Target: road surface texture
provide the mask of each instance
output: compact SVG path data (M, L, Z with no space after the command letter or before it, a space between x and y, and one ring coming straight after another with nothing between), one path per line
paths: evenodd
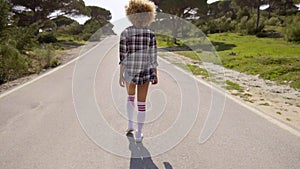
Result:
M75 61L13 92L0 96L0 169L127 169L157 168L162 169L300 169L300 137L276 125L256 114L250 109L231 98L224 99L224 111L222 119L214 134L203 144L199 144L199 137L209 113L215 106L212 101L213 88L199 81L195 81L199 95L188 97L182 95L188 91L181 91L180 79L176 79L169 68L171 65L159 58L159 85L150 87L148 103L149 110L147 118L153 120L146 124L144 130L145 144L136 144L131 138L127 138L124 133L127 126L123 105L126 96L125 91L117 85L118 70L118 50L117 37L111 37L106 39L86 53L80 60L91 57L98 61L97 74L88 74L80 76L83 85L74 81ZM83 83L92 79L94 83L94 96L100 108L99 119L103 117L114 132L103 127L89 133L84 122L91 117L82 116L82 110L76 108L76 101L81 102L73 95L86 93L89 98L90 85ZM167 138L151 143L151 139L160 134L169 132L170 127L181 129L180 123L175 123L180 115L179 110L184 106L181 102L194 104L195 99L200 105L189 105L193 110L197 110L197 115L191 123L192 127L177 144L171 146L167 151L163 149L168 146ZM122 144L117 144L119 140L110 140L109 134L119 133L118 137ZM146 152L147 156L138 158L130 158L140 151ZM106 144L110 144L112 150L99 146L101 140ZM164 105L159 112L154 112L155 106L159 107ZM120 148L124 154L116 153L115 147ZM191 117L188 112L184 112L188 120ZM87 73L92 66L86 65ZM99 61L99 56L106 56ZM182 76L189 77L184 72ZM176 75L180 74L179 70Z

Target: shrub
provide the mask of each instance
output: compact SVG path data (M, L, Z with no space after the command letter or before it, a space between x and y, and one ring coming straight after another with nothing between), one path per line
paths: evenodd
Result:
M25 58L21 57L21 56L18 50L14 47L10 45L0 45L0 84L13 80L14 80L28 73L28 64Z
M51 60L53 59L54 53L53 46L50 44L46 45L43 45L42 48L37 48L33 51L31 55L31 59L35 60L36 61L36 65L32 65L37 73L42 69L46 69L50 67L51 67Z
M299 42L300 40L300 22L292 24L286 28L285 32L285 36L286 40L290 41L294 41Z
M52 31L50 30L56 30L57 28L57 27L56 23L52 20L47 20L42 23L42 28L41 26L42 29L48 31L46 30L50 31L48 30Z
M7 28L4 30L3 31L1 36L0 39L2 43L6 43L13 46L21 52L22 52L25 50L29 50L36 46L36 38L34 34L35 34L36 30L37 30L35 25L34 25L30 27L17 27L11 26Z
M299 42L300 40L300 15L297 15L291 18L288 19L290 19L290 23L287 23L288 25L285 30L285 39L289 41L294 41Z
M58 59L54 58L52 58L50 62L50 67L53 68L59 66L61 64Z
M68 25L61 26L58 30L58 33L62 34L73 35L80 35L78 34L82 33L83 29L83 25L78 24L80 23L74 22L72 24Z
M279 18L277 17L272 17L264 23L267 25L272 26L280 26L281 24L281 22Z
M234 22L232 22L231 18L227 18L224 16L216 20L218 26L218 30L220 33L223 32L229 32L233 31L235 27Z
M249 19L248 18L247 16L242 17L239 24L237 26L238 32L242 33L243 34L249 34L251 35L256 34L260 32L264 29L264 21L262 20L260 20L259 26L260 27L256 28L256 15L255 15Z
M46 33L41 33L38 38L38 42L41 43L56 43L58 40L57 39L52 32L44 32Z

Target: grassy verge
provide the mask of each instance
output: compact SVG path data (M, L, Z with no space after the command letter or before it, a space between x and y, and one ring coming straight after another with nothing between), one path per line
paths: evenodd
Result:
M205 69L199 67L195 65L193 65L187 64L187 66L194 75L200 75L204 77L210 77L210 76L209 72Z
M259 74L261 78L272 80L277 82L280 84L288 84L292 87L300 89L300 44L291 43L287 42L283 39L279 38L258 38L254 36L241 36L234 34L213 34L208 37L214 43L226 45L232 45L232 48L228 48L224 50L224 46L216 46L216 49L221 58L222 62L225 67L229 68L250 74Z
M243 92L244 90L240 85L231 81L227 80L226 81L226 87L224 87L228 90L236 90L240 92Z
M259 38L255 36L242 36L231 33L224 33L220 34L212 34L208 37L215 47L220 58L215 58L216 61L211 61L218 64L220 63L225 67L249 74L260 75L262 78L275 81L279 84L287 84L296 89L300 89L300 44L288 42L281 38ZM209 56L209 52L193 51L185 50L187 51L175 51L176 53L198 61L200 55L201 60L208 60L213 57ZM175 45L161 37L158 40L158 44L167 47L174 47ZM180 42L180 46L184 46L183 42Z
M190 58L194 60L200 60L199 54L198 56L197 53L193 51L175 51L175 53L176 53L183 56Z
M63 36L58 36L57 39L59 42L67 42L74 45L85 45L87 42L83 40L79 40L74 37L75 36L69 36L65 35Z

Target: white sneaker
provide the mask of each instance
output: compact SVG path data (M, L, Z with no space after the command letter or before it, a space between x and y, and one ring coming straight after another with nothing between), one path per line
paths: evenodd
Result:
M143 133L140 133L136 132L135 137L136 144L137 143L141 143L143 139Z

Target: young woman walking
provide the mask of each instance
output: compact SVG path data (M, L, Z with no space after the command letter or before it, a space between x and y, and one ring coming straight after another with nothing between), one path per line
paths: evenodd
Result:
M128 125L127 134L134 132L133 115L135 104L135 96L137 90L137 105L138 109L137 120L137 129L135 133L135 138L136 142L141 142L143 138L142 131L146 115L146 101L149 85L149 83L156 84L158 83L157 72L157 48L155 34L147 27L155 20L155 5L151 2L147 0L130 0L128 5L126 7L126 14L132 25L124 30L121 34L120 41L120 77L119 82L121 87L126 87L128 95L127 105Z

